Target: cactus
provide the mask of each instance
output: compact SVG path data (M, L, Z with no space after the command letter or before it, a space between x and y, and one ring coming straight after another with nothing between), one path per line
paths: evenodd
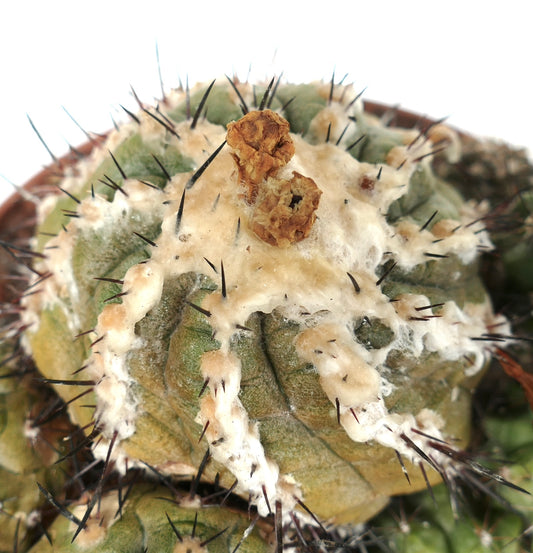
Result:
M58 551L57 544L62 544L60 551L83 551L87 553L105 551L124 551L133 552L152 551L175 553L191 551L202 553L207 551L223 553L238 548L243 552L268 552L268 541L261 536L259 529L242 514L214 506L197 510L194 502L184 506L177 504L167 487L146 485L132 485L127 498L121 499L118 490L107 491L100 499L101 505L97 513L88 518L85 531L81 532L76 542L72 542L72 535L79 527L79 517L84 518L85 504L74 505L70 518L62 517L56 520L50 529L51 541L42 540L32 549L32 553Z
M187 90L173 90L154 108L139 102L139 112L103 139L96 139L92 154L63 169L62 177L40 203L37 226L31 247L3 246L13 253L33 256L31 290L20 298L21 343L43 377L64 402L71 421L86 434L81 446L88 446L101 474L90 482L84 496L59 502L60 491L41 487L43 494L63 513L32 551L78 551L204 551L211 536L209 551L267 551L275 543L305 550L347 546L358 525L374 517L394 496L426 490L426 497L441 480L448 484L455 508L457 479L472 480L471 471L514 486L495 472L483 469L464 450L471 437L471 398L496 348L512 334L507 319L495 312L479 273L480 255L494 247L484 222L488 207L464 198L451 181L436 173L431 162L437 151L451 163L459 157L459 137L441 123L414 130L386 127L366 111L352 86L318 83L295 85L274 81L256 86L229 80ZM204 530L183 542L194 518ZM204 498L231 494L231 506ZM246 508L257 513L257 527L251 527ZM183 499L183 482L192 482L192 492ZM122 499L123 479L130 482Z
M75 432L63 413L55 411L51 391L42 385L37 385L29 375L23 375L20 383L16 386L12 377L19 374L25 363L20 361L20 355L13 355L11 347L13 340L6 336L0 346L0 358L3 362L0 366L0 501L2 517L0 528L0 551L25 550L34 539L42 533L43 523L47 510L46 501L40 493L37 483L40 483L53 493L60 494L65 484L64 472L55 464L62 454L60 438Z
M491 256L484 260L485 281L490 288L491 296L496 307L503 310L511 320L516 334L531 333L532 329L530 313L533 309L533 297L531 293L533 248L533 167L524 149L518 149L501 142L464 137L461 158L454 164L437 162L436 169L441 176L470 196L482 200L490 197L491 207L486 222L498 252L498 256ZM529 366L532 360L530 351L523 351L523 360Z
M502 371L491 370L478 390L478 399L484 411L482 420L477 421L486 438L479 454L499 475L516 484L520 489L511 487L489 488L494 500L490 502L470 499L468 509L459 519L453 511L443 486L434 488L433 494L421 493L397 501L396 508L392 515L383 513L374 522L380 529L391 550L400 553L416 551L431 553L473 551L479 552L504 551L508 553L521 553L531 550L531 526L533 522L533 504L531 499L533 490L532 443L532 415L517 382L502 379ZM479 481L476 485L484 487Z

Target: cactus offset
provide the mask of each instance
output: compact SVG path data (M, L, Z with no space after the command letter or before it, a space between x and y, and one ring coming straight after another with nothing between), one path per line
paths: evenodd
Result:
M72 516L79 519L72 521L65 517L58 518L49 530L54 544L61 544L61 552L76 552L81 550L87 553L106 551L123 551L134 552L146 550L162 553L207 553L223 553L234 550L238 546L242 553L266 553L269 549L268 543L245 515L214 506L198 509L199 505L195 504L180 506L167 488L144 484L131 487L127 499L123 501L117 490L107 492L100 500L101 505L88 520L86 530L80 533L75 543L71 543L73 534L78 530L79 521L86 513L86 505L80 504L72 508ZM32 553L42 553L57 551L47 540L43 539L32 549Z
M156 109L144 106L84 160L67 171L56 192L42 201L34 246L39 255L34 264L39 292L23 298L24 344L39 369L69 406L70 418L95 440L92 453L104 463L104 472L149 466L162 478L197 479L229 489L256 508L260 518L275 513L280 548L279 529L327 520L335 524L363 522L379 512L393 495L409 493L461 476L464 469L459 450L469 442L471 395L490 359L495 327L500 337L511 334L506 319L495 314L478 273L480 253L494 248L483 223L486 207L465 199L432 169L432 155L443 150L452 162L458 155L458 136L438 123L420 131L386 128L366 113L351 86L280 84L263 87L233 82L169 93ZM132 498L124 506L124 519L156 494L133 485ZM222 511L210 532L214 535L229 516ZM73 535L65 520L56 536ZM80 516L78 530L91 521ZM92 496L98 499L104 476ZM159 515L155 526L169 523ZM234 522L242 534L247 524Z

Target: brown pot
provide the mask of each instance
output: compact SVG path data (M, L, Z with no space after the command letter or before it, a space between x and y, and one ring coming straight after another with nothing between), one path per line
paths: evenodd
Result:
M23 185L22 190L11 195L0 207L0 269L0 275L4 281L0 283L0 303L9 303L16 300L24 286L20 281L10 280L8 277L17 273L17 266L20 262L30 265L32 255L28 251L27 241L33 236L35 226L36 202L41 197L52 192L58 192L57 185L61 179L65 168L73 165L82 157L88 155L96 145L102 142L103 138L99 138L84 144L79 148L66 154L54 163L45 168Z

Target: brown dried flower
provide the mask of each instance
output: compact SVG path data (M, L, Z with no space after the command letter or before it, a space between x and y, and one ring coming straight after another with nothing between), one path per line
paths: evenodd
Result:
M258 184L268 177L273 175L291 159L294 153L294 144L289 134L290 124L282 117L270 110L252 111L237 121L227 125L227 143L234 151L234 157L239 168L239 177L247 187L246 200L252 203L256 200Z
M251 223L251 227L258 237L273 246L286 247L307 237L312 227L316 217L315 213L322 193L313 180L294 171L291 180L270 178L260 187Z

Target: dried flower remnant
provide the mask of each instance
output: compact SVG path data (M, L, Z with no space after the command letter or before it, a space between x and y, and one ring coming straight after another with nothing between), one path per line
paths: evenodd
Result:
M246 199L251 203L255 201L258 191L258 184L268 177L273 175L291 159L295 150L293 142L289 134L290 128L289 122L272 110L252 111L239 120L228 125L227 140L228 145L235 150L234 157L239 168L239 178L247 187Z
M255 206L250 225L252 230L262 240L274 246L286 247L307 237L316 218L315 214L322 193L313 180L294 171L290 179L280 177L280 171L293 157L295 150L294 144L289 134L290 126L287 120L271 110L252 111L238 121L228 125L227 144L235 150L233 156L239 168L239 179L247 186L246 200Z
M259 192L251 222L251 228L259 238L272 245L282 247L286 247L307 237L310 232L316 217L315 213L322 193L313 180L294 171L291 180L270 178L260 187Z

